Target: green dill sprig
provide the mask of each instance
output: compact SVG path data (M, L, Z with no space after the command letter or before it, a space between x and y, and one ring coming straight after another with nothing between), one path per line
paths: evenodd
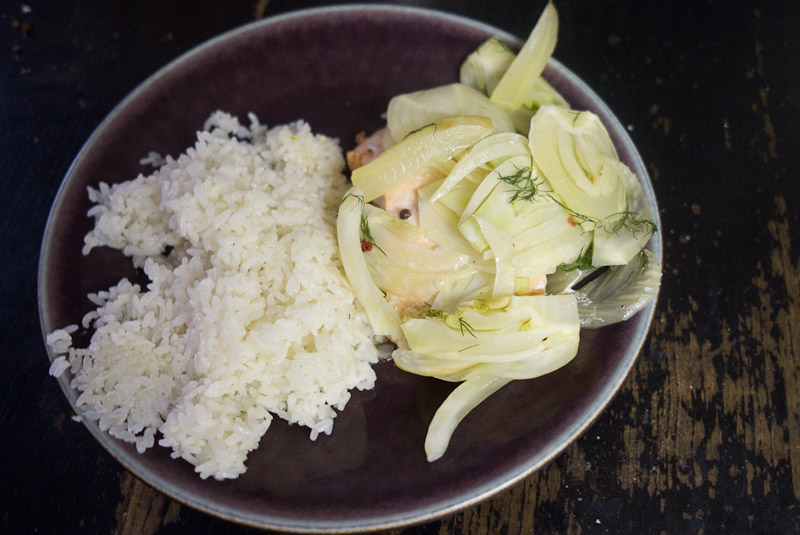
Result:
M559 205L568 213L570 218L577 223L590 223L592 227L590 230L603 229L610 234L616 234L623 228L630 231L635 238L640 231L650 235L655 234L657 227L655 223L651 220L645 219L639 219L635 212L631 210L626 210L614 213L600 219L576 212L567 206L549 191L543 191L542 193Z
M539 194L541 189L544 184L544 180L538 175L533 176L533 162L532 165L520 168L515 166L516 172L511 175L497 177L502 181L511 187L514 192L510 202L512 203L518 200L531 202Z
M371 234L371 231L369 225L368 218L362 213L360 224L361 239L362 245L362 250L367 249L367 251L374 247L386 256L386 254L381 247L377 245L374 239ZM368 243L369 247L368 248L363 245Z
M365 202L363 195L347 194L342 200L342 202L349 197L356 199L358 203L357 206L361 209L360 224L360 233L361 247L363 252L368 252L374 247L386 256L386 254L381 247L377 245L371 233L368 218L363 214L363 209Z
M416 129L409 132L405 135L403 139L407 138L412 135L417 133L427 128L432 127L434 128L434 134L437 127L437 123L433 122L422 126Z
M463 337L465 334L465 332L472 336L474 338L478 338L475 334L474 329L465 319L459 316L458 322L461 334Z
M551 190L545 188L545 179L539 175L533 176L533 162L529 167L517 168L516 173L506 176L500 176L499 179L515 190L510 202L514 202L518 200L532 201L537 196L546 197L563 208L567 213L571 221L582 226L588 223L592 227L588 230L604 229L609 234L617 234L623 229L632 233L635 238L638 234L653 235L657 231L657 227L653 220L639 218L633 210L626 210L614 213L602 218L596 218L577 212L569 207Z
M462 336L468 334L474 338L477 338L474 329L463 317L449 313L440 309L425 309L418 313L418 318L433 318L441 320L448 326L452 328L458 328Z
M357 201L357 205L359 209L363 210L363 207L365 203L365 200L363 195L358 195L351 193L349 193L343 197L340 202L340 204L345 203L343 202L349 198L353 198Z
M593 247L591 242L587 247L582 250L578 257L574 262L562 264L558 266L560 270L567 272L578 270L585 271L594 268L592 264L592 259Z
M652 220L640 219L633 211L628 210L610 215L600 221L596 228L602 227L605 231L611 234L615 234L624 228L632 233L635 238L637 234L642 232L646 235L651 235L655 233L657 229L656 225Z

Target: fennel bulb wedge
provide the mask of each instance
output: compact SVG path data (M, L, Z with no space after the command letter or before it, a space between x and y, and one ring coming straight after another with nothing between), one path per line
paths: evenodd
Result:
M478 252L489 251L497 262L512 267L517 275L529 277L535 275L552 273L559 265L573 262L588 245L592 237L571 221L569 212L553 198L549 185L529 156L518 156L505 161L491 172L477 189L462 213L459 228L462 233Z
M655 232L656 228L641 185L636 177L624 163L617 162L618 172L621 177L626 188L626 211L608 217L599 224L594 232L592 262L593 266L604 266L625 265L640 252Z
M617 154L608 133L598 117L589 111L574 111L548 105L541 107L532 119L529 135L530 148L535 161L550 183L554 192L562 198L565 204L587 231L593 230L597 221L626 210L626 184L620 174Z

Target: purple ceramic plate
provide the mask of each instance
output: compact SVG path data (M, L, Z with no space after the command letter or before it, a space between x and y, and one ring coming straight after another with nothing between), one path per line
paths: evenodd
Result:
M584 333L578 356L569 365L543 378L510 384L478 407L457 429L445 457L430 465L424 457L423 442L430 418L454 385L407 374L386 363L377 364L378 383L373 391L357 392L336 419L333 434L310 442L308 430L276 419L258 449L249 455L246 474L233 481L200 480L188 463L170 459L168 449L157 447L140 456L133 447L102 433L94 422L85 426L114 458L143 481L189 506L238 523L287 531L364 531L423 522L475 504L516 483L554 458L590 425L608 403L628 373L645 338L653 313L652 305L626 323ZM91 305L85 294L107 288L124 276L135 276L122 254L99 248L86 257L81 255L82 239L90 227L86 186L131 179L145 170L138 161L151 150L175 156L193 143L195 132L213 110L220 109L245 117L250 110L271 126L303 118L317 131L340 139L344 149L351 148L355 134L382 126L381 115L392 95L456 81L460 63L483 39L496 34L515 47L521 40L495 28L463 18L421 9L358 6L306 10L254 23L216 38L166 66L127 97L96 130L72 164L54 203L43 240L39 277L39 304L43 332L78 322ZM544 75L576 108L592 110L604 119L621 155L642 181L653 214L659 214L645 167L625 130L599 98L569 70L551 60ZM65 375L59 383L74 409L76 397ZM661 236L652 238L650 248L661 258Z

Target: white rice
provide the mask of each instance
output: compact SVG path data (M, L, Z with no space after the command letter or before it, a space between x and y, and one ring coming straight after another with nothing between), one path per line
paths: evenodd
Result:
M227 113L217 112L211 116L194 146L176 159L149 153L147 163L164 164L152 174L119 184L89 190L95 227L85 238L84 255L99 245L120 249L152 282L144 289L124 279L110 289L89 296L98 308L85 316L82 327L95 329L88 348L74 348L71 336L77 325L54 331L46 340L57 357L49 370L54 377L70 370L82 417L98 421L100 428L123 440L134 443L140 453L158 443L193 464L202 478L233 479L244 472L247 454L258 446L274 415L310 428L310 439L331 432L336 411L344 409L353 388L371 389L376 379L371 364L379 359L369 324L341 270L335 233L335 217L346 187L342 152L334 140L313 133L305 122L267 129L251 114L249 127Z

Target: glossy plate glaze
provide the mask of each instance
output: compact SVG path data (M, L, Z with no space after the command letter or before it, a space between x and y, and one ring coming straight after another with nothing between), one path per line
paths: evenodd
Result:
M577 358L563 369L539 379L510 384L481 405L457 428L445 457L431 465L424 457L423 442L430 418L454 385L406 374L387 362L377 365L378 382L374 391L357 392L336 419L333 434L310 442L307 430L276 419L258 449L249 455L246 474L234 481L201 480L186 462L170 459L168 450L157 447L140 456L133 447L102 433L95 423L85 423L89 431L113 457L143 481L187 505L235 522L287 531L358 531L395 527L426 521L477 503L521 480L555 457L593 422L623 382L643 343L654 311L652 306L624 324L584 333ZM317 131L340 139L344 149L351 147L356 133L381 127L381 115L392 95L456 81L460 63L483 39L496 34L515 47L521 40L490 26L438 12L410 8L360 6L307 10L258 22L219 37L181 57L144 82L109 115L78 154L57 195L44 236L39 275L39 303L43 333L76 322L92 307L85 294L107 288L123 276L137 277L126 258L114 250L96 249L87 257L81 256L82 238L91 227L86 187L102 181L119 182L147 171L138 161L151 150L175 156L193 143L195 132L213 110L220 109L245 117L250 110L271 126L303 118ZM594 110L606 123L621 155L642 181L654 215L658 213L648 174L626 131L599 98L570 71L552 60L544 75L576 108ZM74 409L76 396L63 376L59 383ZM661 236L652 238L650 248L661 258ZM86 343L88 333L79 333L77 344Z

